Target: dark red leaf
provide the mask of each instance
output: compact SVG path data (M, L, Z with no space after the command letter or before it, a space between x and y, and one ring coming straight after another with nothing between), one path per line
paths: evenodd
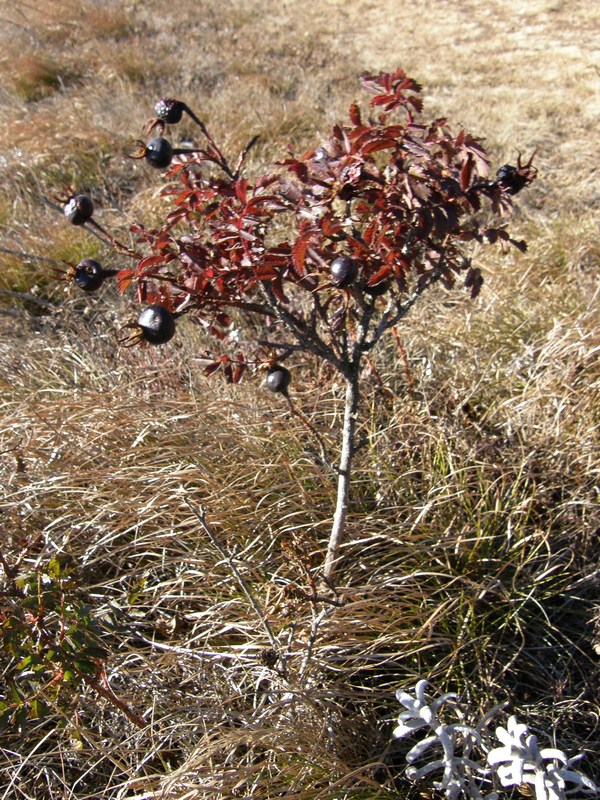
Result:
M516 240L512 238L509 238L510 243L514 246L521 252L523 252L523 253L527 251L527 244L525 240Z
M359 107L354 103L350 107L349 112L349 116L352 123L356 126L361 126L361 116Z
M474 162L472 154L469 152L461 170L460 179L460 183L462 191L465 192L470 185Z
M295 242L292 248L292 257L294 266L298 274L302 277L305 273L305 263L306 251L309 243L309 239L305 237L299 237Z
M470 267L465 278L464 284L466 288L471 288L471 297L474 298L479 294L483 281L480 269L476 268Z
M205 367L203 371L204 374L209 377L217 372L221 367L221 361L215 361Z
M341 222L337 219L333 219L329 216L324 216L321 220L321 228L323 232L326 237L331 238L335 237L339 232L343 230L343 226Z
M386 149L392 149L396 147L397 143L395 139L391 138L383 138L366 145L362 148L362 153L367 154L379 151Z
M137 274L141 276L148 273L149 268L159 265L165 264L165 257L161 255L156 256L151 256L145 257L139 260L137 266Z
M478 141L468 134L466 134L464 148L473 156L475 163L477 172L479 176L485 178L489 175L490 169L490 162L486 152Z
M240 202L246 204L247 200L247 189L248 183L247 179L243 178L236 181L235 186L236 195Z
M261 281L273 280L278 277L278 273L276 271L273 266L264 264L257 267L255 271L255 276L256 280Z
M242 355L237 355L235 364L231 364L231 379L232 383L236 384L240 382L248 367L247 362L246 364Z
M306 182L308 178L308 169L306 164L294 158L291 158L284 161L285 162L280 162L282 166L286 166L290 172L294 173L302 182Z
M376 285L386 279L390 275L391 269L391 264L386 264L372 276L367 280L367 285L371 287Z

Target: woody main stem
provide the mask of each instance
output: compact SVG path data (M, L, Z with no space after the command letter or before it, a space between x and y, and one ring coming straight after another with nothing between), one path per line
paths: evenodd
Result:
M338 564L340 547L345 533L348 509L351 474L354 451L354 441L359 394L358 369L346 374L346 389L342 438L342 444L338 474L337 497L333 523L326 554L323 571L323 578L326 583L332 584L334 573Z

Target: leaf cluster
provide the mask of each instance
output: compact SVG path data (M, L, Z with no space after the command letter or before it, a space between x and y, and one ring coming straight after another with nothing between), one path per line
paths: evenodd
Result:
M490 163L481 142L462 129L455 133L445 119L423 120L420 86L402 71L362 75L362 85L372 94L368 114L352 103L347 123L334 125L328 138L318 148L298 156L292 153L268 171L251 179L241 174L253 140L244 150L232 168L201 121L197 121L209 146L185 152L180 148L167 173L168 183L161 193L171 201L161 228L131 227L137 239L136 267L120 271L118 278L122 292L134 282L139 302L163 304L177 316L187 314L225 344L217 354L206 353L207 373L223 369L230 380L239 381L250 364L284 359L297 350L314 353L348 376L388 329L396 324L424 291L439 282L451 289L460 275L474 297L479 293L483 277L468 255L472 242L510 244L524 250L524 243L511 238L503 221L490 225L489 216L501 217L511 210L514 187L489 179ZM239 318L262 320L265 338L246 342L231 356L232 330L239 340ZM354 275L345 283L331 272L332 261L341 256L350 261ZM530 183L536 173L530 164L520 167L520 188Z
M108 654L101 642L101 627L93 616L90 607L79 595L70 563L55 556L45 565L28 574L17 574L3 561L7 588L0 596L0 649L7 665L0 680L6 689L2 693L5 699L0 701L0 727L10 724L22 726L27 719L37 719L46 715L57 707L66 709L76 701L86 683L94 682L102 674L104 661Z

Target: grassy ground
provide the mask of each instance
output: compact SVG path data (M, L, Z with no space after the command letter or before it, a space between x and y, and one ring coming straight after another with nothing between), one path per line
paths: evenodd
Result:
M108 287L92 298L70 295L50 280L47 263L0 252L0 440L2 556L38 610L43 597L51 624L71 626L75 653L93 645L105 649L106 677L95 688L74 669L69 680L42 683L32 674L11 681L36 629L24 613L4 573L0 701L27 709L28 719L7 715L0 736L0 798L343 798L405 797L412 791L400 776L401 750L389 741L397 706L393 692L429 675L440 690L458 690L473 710L509 699L515 712L570 753L586 752L581 769L600 780L598 546L598 277L599 13L584 2L379 1L280 3L265 0L104 3L52 0L32 4L7 0L0 8L0 248L59 260L98 256L110 267L119 261L86 233L67 228L40 197L72 187L93 193L100 221L116 231L157 212L160 180L121 156L161 95L179 96L198 110L229 152L261 134L250 169L271 162L290 144L309 149L357 96L359 71L403 67L424 85L427 109L484 136L496 167L538 147L539 180L519 198L513 229L531 244L526 255L477 254L487 282L478 301L443 293L430 295L380 350L362 396L361 425L367 443L358 456L339 606L315 605L302 598L310 577L322 560L334 502L334 485L313 457L306 429L254 380L232 388L204 378L193 360L202 345L199 332L188 330L159 352L116 349L116 328L131 316L132 304ZM333 444L341 421L338 388L316 365L305 363L295 368L295 400ZM283 656L283 669L271 668L274 646Z

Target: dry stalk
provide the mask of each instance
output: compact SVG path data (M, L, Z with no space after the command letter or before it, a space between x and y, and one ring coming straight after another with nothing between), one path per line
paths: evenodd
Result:
M206 513L204 507L196 509L186 497L185 500L186 504L190 509L198 521L203 531L208 537L212 544L227 564L257 616L274 650L277 654L280 660L282 660L279 644L275 636L263 610L249 588L247 583L239 571L232 556L221 546L216 537L206 522Z

